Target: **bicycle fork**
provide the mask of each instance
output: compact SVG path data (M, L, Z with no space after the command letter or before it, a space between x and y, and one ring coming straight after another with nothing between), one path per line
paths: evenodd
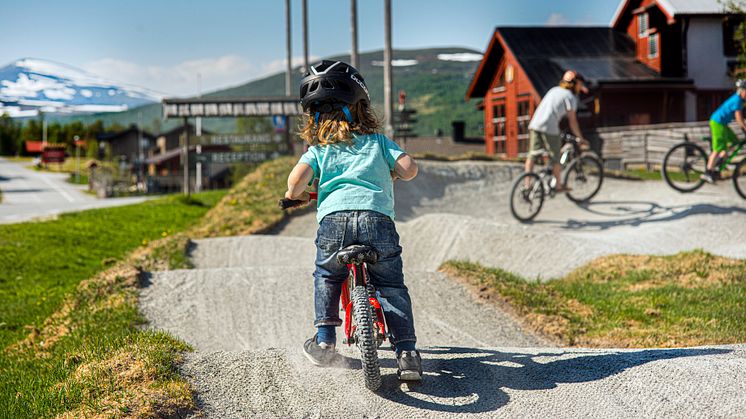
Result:
M343 343L350 345L356 343L355 326L352 321L353 305L351 297L351 289L358 286L364 286L368 293L369 302L372 308L373 320L377 336L379 346L386 338L386 333L385 320L382 308L378 300L375 295L375 290L369 280L367 270L363 264L348 264L349 276L343 285L340 299L342 308L345 312L344 328L345 336Z

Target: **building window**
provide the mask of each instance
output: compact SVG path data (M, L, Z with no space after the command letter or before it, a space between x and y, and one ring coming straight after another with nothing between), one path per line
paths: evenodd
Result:
M530 105L530 100L520 100L517 102L518 112L517 120L518 130L518 153L526 153L528 149L529 132L528 127L531 118Z
M657 33L649 36L648 41L648 58L654 58L658 57L658 40L659 36Z
M725 56L732 57L738 56L739 50L737 38L739 38L738 30L741 24L744 20L744 16L727 16L723 22L723 51Z
M506 129L505 106L506 105L503 103L493 105L493 120L495 148L496 153L506 153Z
M641 38L647 36L647 32L649 28L648 19L648 14L646 13L642 13L637 16L638 30L638 37Z

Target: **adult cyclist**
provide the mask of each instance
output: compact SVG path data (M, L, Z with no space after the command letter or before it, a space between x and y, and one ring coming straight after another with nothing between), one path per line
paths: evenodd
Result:
M546 150L549 154L550 161L553 165L553 174L557 182L556 192L566 192L567 188L559 183L561 168L558 159L561 153L561 141L559 124L563 118L567 117L570 129L575 136L583 143L587 145L587 141L583 138L577 119L578 97L581 92L587 94L588 90L585 86L585 78L579 73L569 69L564 74L559 84L548 91L536 109L529 125L530 148L525 164L526 173L533 171L535 157L541 154Z
M720 159L724 158L727 150L731 143L736 142L736 135L727 125L735 118L742 130L746 132L746 124L743 117L743 107L746 100L746 80L739 79L736 82L737 91L722 104L712 115L709 122L710 126L712 142L712 151L708 158L707 169L706 173L701 175L701 179L709 183L713 183L719 176L718 168Z

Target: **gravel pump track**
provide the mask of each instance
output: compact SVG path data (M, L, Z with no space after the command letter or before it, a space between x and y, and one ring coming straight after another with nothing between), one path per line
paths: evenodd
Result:
M661 169L662 176L668 185L679 192L686 193L695 191L701 187L704 182L700 177L706 171L707 155L703 149L697 145L689 142L683 142L676 145L669 150L664 157Z
M381 386L381 379L380 366L378 356L372 312L367 289L362 286L356 286L352 292L352 300L356 327L355 332L357 345L360 349L362 366L366 387L373 392Z

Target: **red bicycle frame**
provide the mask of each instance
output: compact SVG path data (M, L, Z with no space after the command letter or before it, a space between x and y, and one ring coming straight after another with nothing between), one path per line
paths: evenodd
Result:
M364 264L348 264L347 266L350 273L343 284L340 300L345 312L344 328L346 340L348 347L352 343L351 338L355 332L355 327L352 323L352 313L353 309L350 294L350 280L353 285L358 284L367 285L368 281L368 274ZM370 304L373 308L376 319L374 323L377 330L384 339L386 339L386 332L383 311L379 301L374 297L369 297ZM362 281L357 281L360 277L357 275L362 275Z

